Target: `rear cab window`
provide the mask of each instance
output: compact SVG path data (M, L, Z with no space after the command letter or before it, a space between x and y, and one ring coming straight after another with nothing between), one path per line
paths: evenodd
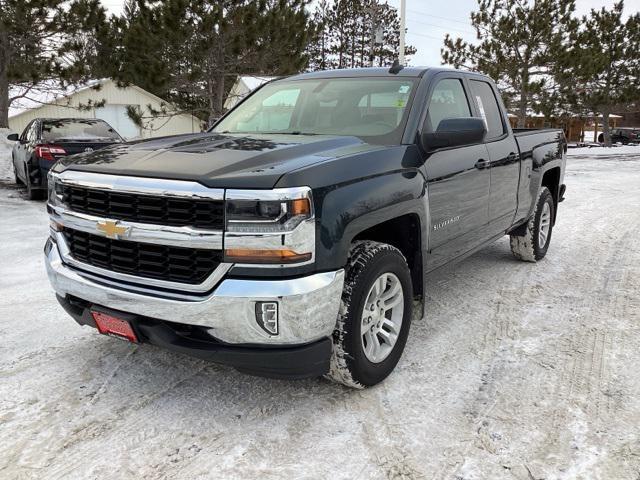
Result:
M470 80L469 84L480 115L483 119L487 128L486 140L491 140L500 137L505 134L506 130L502 114L493 89L489 83L479 80Z

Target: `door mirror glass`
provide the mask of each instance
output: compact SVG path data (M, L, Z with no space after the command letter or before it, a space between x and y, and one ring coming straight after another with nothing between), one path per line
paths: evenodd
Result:
M7 140L10 141L18 141L19 139L19 135L16 133L12 133L7 136Z
M485 123L483 119L475 117L465 117L461 118L447 118L440 121L436 131L422 133L420 139L421 145L425 151L435 150L441 148L445 148L468 145L477 144L483 141L487 131Z

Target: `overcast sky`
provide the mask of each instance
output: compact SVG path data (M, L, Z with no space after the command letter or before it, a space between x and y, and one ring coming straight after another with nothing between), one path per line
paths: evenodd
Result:
M477 0L449 0L444 1L420 0L406 0L407 10L407 43L417 47L417 53L410 58L410 63L414 65L435 66L440 65L440 52L445 34L449 33L453 36L459 36L466 40L475 40L475 35L469 20L470 13L477 7ZM591 8L609 7L613 5L614 0L576 0L577 12L580 15L588 13ZM124 0L100 0L112 13L120 13ZM629 14L640 11L640 0L625 0L625 12ZM399 8L400 0L388 0L389 4ZM443 4L447 5L443 9Z

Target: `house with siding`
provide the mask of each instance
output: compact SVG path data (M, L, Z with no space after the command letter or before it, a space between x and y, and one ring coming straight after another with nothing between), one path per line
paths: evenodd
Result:
M79 87L75 87L64 90L40 87L33 88L22 98L12 104L9 113L9 129L20 134L33 118L97 118L105 120L125 139L130 140L188 133L196 133L202 130L202 121L191 114L183 113L164 117L151 115L149 107L158 112L164 107L169 106L167 102L135 85L120 87L112 79L103 79L89 82ZM136 124L127 114L127 107L133 107L142 112L142 126Z

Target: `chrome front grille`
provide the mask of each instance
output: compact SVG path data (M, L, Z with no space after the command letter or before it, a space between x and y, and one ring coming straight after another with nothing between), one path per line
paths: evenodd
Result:
M65 228L63 234L71 255L78 261L96 267L120 273L170 282L176 282L196 285L204 282L216 269L222 261L221 251L217 250L187 248L110 239L73 229Z
M126 289L137 288L180 291L186 294L203 294L212 290L232 266L223 262L224 202L224 190L208 188L196 182L121 176L69 171L50 177L51 188L48 207L52 222L52 235L57 243L63 262L89 275L96 275Z
M181 198L131 193L87 188L82 186L62 184L62 200L72 211L112 219L123 220L141 223L171 226L186 226L198 229L213 230L222 230L224 226L224 200Z

